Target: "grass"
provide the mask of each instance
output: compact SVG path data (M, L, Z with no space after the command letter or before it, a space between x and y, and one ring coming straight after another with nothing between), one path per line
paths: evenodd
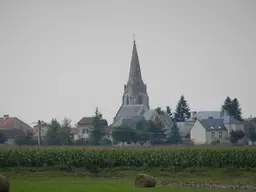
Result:
M2 169L2 172L9 177L11 185L11 192L46 192L57 191L66 192L94 191L92 192L102 191L111 192L113 191L132 192L150 190L158 192L173 192L171 191L180 192L190 192L194 191L203 192L212 192L216 191L230 192L231 190L188 188L174 188L159 186L159 185L156 188L150 189L135 188L134 183L134 178L137 173L148 173L156 177L158 184L162 181L208 181L222 183L234 183L241 182L243 183L256 182L256 169L194 169L176 170L150 169L146 170L141 168L125 168L105 169L98 173L89 173L82 169L77 170L73 169L72 172L60 171L55 168L37 168L39 169L31 168L16 168L12 169Z
M119 191L126 192L147 191L149 190L157 192L173 192L171 191L180 192L190 192L194 191L205 192L214 192L220 191L227 192L231 190L207 189L202 189L180 188L158 187L150 189L136 188L134 185L133 180L118 178L120 179L102 178L78 178L69 176L67 177L61 176L53 178L43 177L32 178L25 177L15 178L11 179L11 192L19 192L23 191L28 192L49 192L53 191L70 192L82 192L87 191L100 192L104 191L109 192L121 192Z

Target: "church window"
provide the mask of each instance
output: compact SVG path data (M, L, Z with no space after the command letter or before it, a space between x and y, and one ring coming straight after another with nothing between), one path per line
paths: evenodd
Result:
M139 104L142 104L142 95L137 96L139 97L138 100Z
M129 97L127 95L126 99L126 103L128 106L129 102Z

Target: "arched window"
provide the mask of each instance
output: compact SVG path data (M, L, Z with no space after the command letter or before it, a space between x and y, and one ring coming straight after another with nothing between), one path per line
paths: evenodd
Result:
M126 96L126 104L129 105L129 98L130 97Z
M139 104L142 104L142 95L140 95L139 94L138 99Z

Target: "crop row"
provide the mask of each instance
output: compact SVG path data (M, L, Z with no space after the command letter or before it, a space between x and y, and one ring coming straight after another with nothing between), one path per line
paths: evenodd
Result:
M86 167L93 165L100 167L118 167L122 166L131 167L181 167L185 168L190 167L247 167L256 168L256 152L255 148L238 148L216 149L188 148L169 148L164 149L150 148L145 149L139 148L112 148L98 149L88 148L90 149L82 148L44 148L40 149L32 148L25 148L21 149L17 148L12 148L8 149L0 149L0 167L41 167L45 166L68 165L76 167Z

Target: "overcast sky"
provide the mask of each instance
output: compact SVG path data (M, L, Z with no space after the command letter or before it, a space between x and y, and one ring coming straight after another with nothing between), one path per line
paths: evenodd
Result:
M110 124L121 104L124 86L127 82L132 51L133 35L135 33L143 80L147 85L151 108L170 106L175 109L179 96L184 95L193 111L206 110L219 110L226 97L237 97L241 104L244 118L250 115L256 116L255 92L256 46L256 1L251 0L128 0L12 0L0 0L0 80L1 84L0 99L0 116L7 114L18 117L28 123L35 122L39 119L49 121L53 118L61 120L65 117L69 118L75 123L85 116L92 116L97 105Z

